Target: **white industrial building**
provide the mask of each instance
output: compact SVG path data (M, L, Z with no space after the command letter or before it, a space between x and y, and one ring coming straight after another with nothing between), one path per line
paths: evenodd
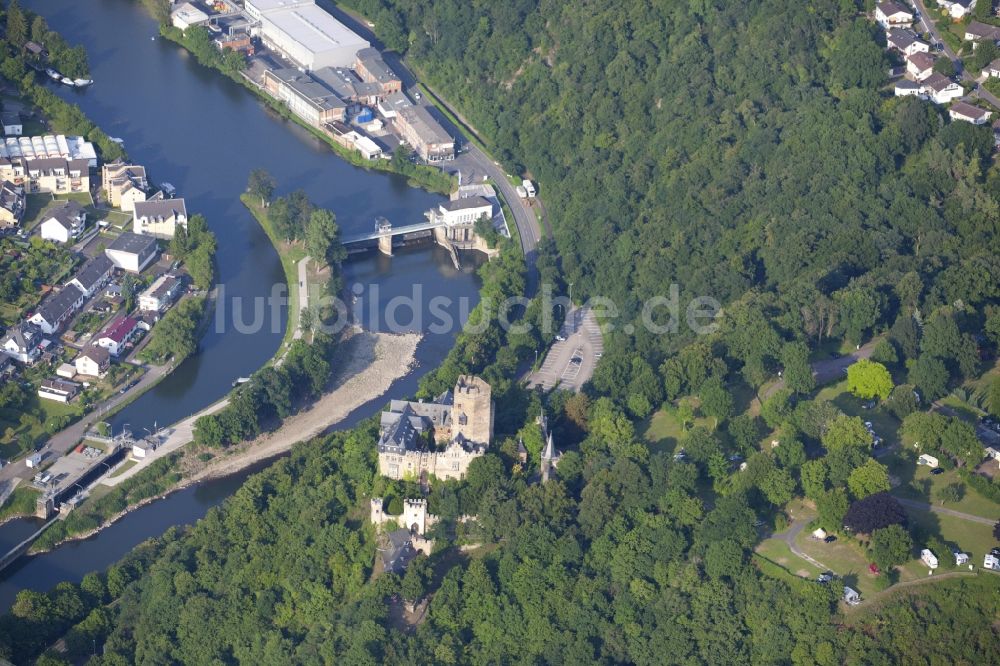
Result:
M312 0L246 0L245 7L247 15L260 23L255 29L256 33L267 46L278 51L304 69L311 71L325 67L352 67L358 50L370 47L369 43L321 8Z

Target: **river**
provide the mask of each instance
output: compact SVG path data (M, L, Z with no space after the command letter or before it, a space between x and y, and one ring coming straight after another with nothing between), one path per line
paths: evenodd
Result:
M239 333L233 323L234 299L242 299L245 322L249 322L253 300L266 298L285 278L275 248L239 200L251 170L262 166L277 179L279 194L301 187L315 204L333 210L344 235L370 229L377 215L399 224L416 222L443 197L409 187L403 178L359 169L338 158L327 146L300 127L273 114L252 93L214 71L199 66L185 50L159 37L157 27L138 2L127 0L23 0L22 6L41 15L70 42L86 46L95 84L81 91L53 84L53 90L78 105L109 135L122 138L132 161L145 165L154 182L171 182L186 200L189 214L203 213L218 238L217 278L222 290L223 325L210 327L200 342L199 352L114 418L114 425L128 424L133 431L172 423L215 401L229 391L233 378L250 374L275 354L285 328L287 309L263 308L262 328L253 334ZM63 580L78 581L87 572L107 567L142 540L162 533L168 526L193 522L235 490L249 472L188 488L135 511L96 536L14 564L0 578L0 606L7 608L20 588L47 589ZM446 252L436 246L403 250L392 258L362 254L343 265L346 285L359 285L361 322L375 325L390 299L417 293L423 309L434 296L449 296L447 309L456 320L477 302L476 258L463 256L463 270L455 270ZM420 376L443 360L454 340L455 330L426 336L417 350L418 367L389 390L392 395L412 393ZM35 524L24 519L0 527L0 545L17 543ZM384 400L380 398L355 411L345 426L368 414ZM426 329L430 318L406 328ZM405 327L408 317L404 306L400 318Z

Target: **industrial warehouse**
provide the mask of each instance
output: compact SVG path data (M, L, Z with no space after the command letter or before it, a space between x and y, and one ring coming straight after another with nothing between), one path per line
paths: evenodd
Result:
M250 58L245 78L267 95L284 104L292 114L346 149L356 151L365 159L388 158L401 146L427 164L455 159L455 138L443 127L426 105L421 105L419 91L407 96L401 79L369 42L310 0L245 0L242 6L233 0L216 0L212 3L186 2L177 7L172 14L173 25L182 31L204 26L218 48L240 50Z

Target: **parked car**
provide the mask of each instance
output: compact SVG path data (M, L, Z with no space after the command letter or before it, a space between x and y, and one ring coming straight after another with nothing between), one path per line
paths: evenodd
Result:
M944 471L942 468L938 467L933 469L929 472L933 475L939 475L943 473Z
M836 541L837 539L838 538L834 535L829 535L824 538L824 542L827 543L832 543Z
M582 362L582 358L578 356L575 356L570 359L571 363L575 365L580 365Z
M822 583L829 583L834 577L832 572L824 572L817 577L817 582Z

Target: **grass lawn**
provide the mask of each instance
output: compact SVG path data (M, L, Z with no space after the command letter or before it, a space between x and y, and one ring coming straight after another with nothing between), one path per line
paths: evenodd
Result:
M962 482L955 470L948 470L938 475L932 475L930 468L916 464L916 455L909 449L884 458L880 461L887 465L891 475L899 479L900 484L893 489L893 493L903 498L915 500L982 517L992 519L1000 517L1000 505L981 495ZM936 495L940 489L954 483L961 483L965 489L962 500L941 505Z
M830 402L847 415L859 417L864 421L871 421L876 434L884 439L883 446L890 446L898 441L898 429L901 423L891 414L879 407L870 410L862 409L862 400L852 395L847 389L847 380L843 379L835 383L827 385L818 392L816 399Z
M73 192L69 193L55 194L54 199L62 201L76 201L84 206L93 206L94 204L93 198L89 192Z
M686 431L682 428L677 414L678 410L672 405L666 405L647 419L644 437L653 452L665 452L672 453L677 447L678 442L682 441L687 435ZM692 426L701 426L713 431L716 419L697 416L693 420Z
M993 547L1000 545L992 535L992 526L923 510L906 507L910 522L911 531L916 530L930 535L937 536L946 544L971 554L973 563L980 567L984 555ZM935 553L943 564L952 564L949 553ZM921 564L917 568L921 576L926 576L926 568ZM938 571L946 571L952 568L946 565L939 568ZM922 544L916 544L918 550Z
M52 203L54 197L49 193L33 193L26 194L25 211L22 226L26 230L32 228L38 221L44 209Z
M0 509L0 519L5 519L11 516L30 515L34 514L37 497L40 495L40 491L25 485L19 485L11 494Z
M826 566L843 580L843 584L858 590L863 596L873 594L877 591L875 585L875 576L868 571L869 561L861 546L856 540L846 537L839 537L833 544L812 539L808 531L804 530L796 537L796 544L801 550Z
M288 318L285 334L280 348L284 348L286 344L290 343L299 319L299 308L298 293L299 287L297 263L307 255L302 245L290 245L277 236L263 208L249 195L243 194L240 199L257 220L278 252L285 274L288 291Z
M755 550L758 555L772 563L778 566L797 577L812 580L824 572L805 560L792 553L787 543L777 538L768 538L761 542Z
M122 474L137 464L137 460L128 460L122 464L115 472L111 474L109 478L113 478L118 476Z

